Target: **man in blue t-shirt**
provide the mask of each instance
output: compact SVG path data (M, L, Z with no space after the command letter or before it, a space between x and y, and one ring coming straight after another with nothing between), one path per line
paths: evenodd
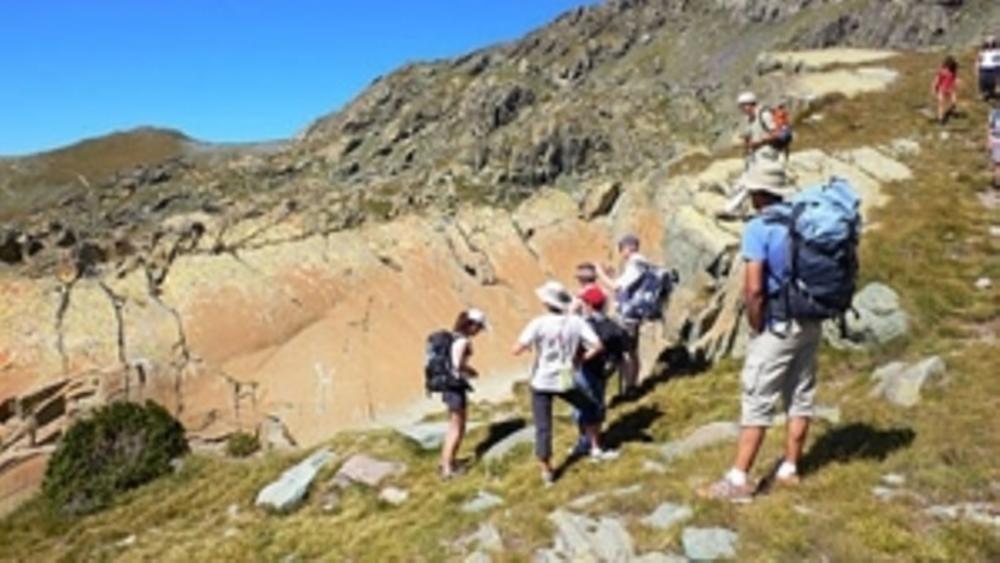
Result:
M752 333L741 377L741 430L735 463L722 479L698 491L702 496L736 502L750 502L756 489L749 481L748 474L763 442L767 428L772 425L778 400L783 400L787 416L788 436L784 455L773 476L776 483L792 486L798 482L797 462L801 457L813 410L817 352L821 334L819 321L771 318L768 300L780 298L780 291L788 270L787 257L788 234L786 228L768 220L769 208L780 204L796 190L786 185L784 170L779 167L759 167L748 174L745 181L757 216L747 224L743 235L742 252L745 263L744 296L747 317Z

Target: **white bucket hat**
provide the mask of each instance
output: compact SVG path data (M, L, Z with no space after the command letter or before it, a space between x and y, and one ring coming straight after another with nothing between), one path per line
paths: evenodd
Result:
M535 291L536 295L540 300L544 304L562 312L566 312L569 308L572 302L572 297L562 284L556 281L548 281Z
M797 194L797 189L789 183L784 167L779 164L769 165L757 164L745 173L741 180L740 184L750 192L761 191L767 192L782 198L787 198Z
M757 99L754 93L749 91L744 92L740 93L737 99L737 105L757 104Z

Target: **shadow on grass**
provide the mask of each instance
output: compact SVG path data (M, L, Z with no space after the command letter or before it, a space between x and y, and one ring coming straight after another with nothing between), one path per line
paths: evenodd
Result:
M623 444L630 442L653 442L654 438L647 433L648 428L664 414L659 408L651 406L642 406L618 418L606 428L602 435L602 444L606 450L619 450ZM554 470L557 479L565 473L572 466L588 456L582 455L570 455Z
M804 475L818 471L830 463L843 463L859 460L882 460L895 451L909 446L915 438L916 434L911 428L893 428L882 430L865 423L854 423L829 430L816 441L800 461L800 472Z
M480 459L495 445L516 432L524 428L527 424L525 418L515 418L490 424L488 428L486 437L475 446L475 458Z
M627 397L623 395L622 383L620 376L616 377L619 391L609 404L609 408L613 408L623 404L636 401L649 394L659 385L678 378L695 376L704 372L712 366L705 358L691 355L686 346L679 345L666 348L660 353L650 374L643 380L635 394Z

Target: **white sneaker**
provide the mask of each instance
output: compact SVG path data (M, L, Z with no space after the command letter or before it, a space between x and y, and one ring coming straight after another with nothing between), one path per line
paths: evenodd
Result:
M592 462L601 462L617 460L620 456L620 452L615 450L605 450L598 448L592 448L589 455Z

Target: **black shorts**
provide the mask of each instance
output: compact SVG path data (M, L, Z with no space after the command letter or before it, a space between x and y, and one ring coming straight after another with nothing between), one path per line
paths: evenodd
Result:
M441 393L442 400L447 407L449 411L454 411L465 410L467 407L467 391L455 391L451 390L449 391L445 391Z
M995 95L998 84L1000 80L1000 70L994 69L980 69L979 74L979 87L982 94L986 96L990 96Z

